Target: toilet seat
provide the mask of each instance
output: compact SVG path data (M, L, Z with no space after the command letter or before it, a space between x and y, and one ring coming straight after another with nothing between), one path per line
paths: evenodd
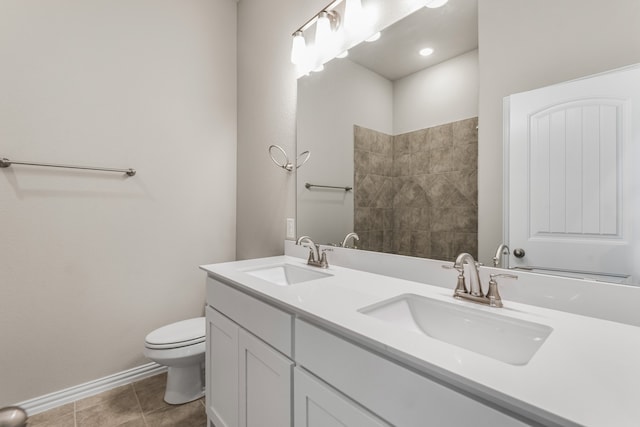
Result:
M162 327L153 331L146 336L145 341L145 347L152 349L170 349L184 347L198 344L205 341L206 329L206 321L204 317L200 317L181 321Z

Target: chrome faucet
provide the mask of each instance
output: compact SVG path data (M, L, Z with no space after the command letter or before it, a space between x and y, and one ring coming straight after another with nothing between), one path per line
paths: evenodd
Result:
M454 264L454 268L458 269L463 280L463 286L464 284L464 266L465 262L470 265L470 269L472 276L470 279L470 293L466 292L466 286L464 294L468 294L473 297L483 298L484 296L478 270L478 266L472 255L465 253L461 253L457 258ZM456 296L460 293L456 291Z
M344 248L349 248L348 243L349 239L353 239L354 243L354 245L352 248L356 249L355 242L360 240L358 234L354 233L356 232L351 232L346 235L341 245Z
M313 266L324 268L328 268L328 263L325 251L324 250L320 256L319 246L313 242L309 236L302 236L296 241L296 245L301 245L309 248L310 252L308 257L307 264Z
M467 300L472 302L491 306L492 307L503 307L502 301L498 289L496 278L503 277L517 279L518 276L511 274L490 274L489 288L486 295L484 295L478 271L478 264L470 254L466 253L461 253L457 258L453 266L443 265L443 268L451 269L452 268L456 269L459 273L456 287L453 295L455 298ZM470 291L468 290L465 282L464 267L465 263L470 265L471 278Z
M493 258L493 263L494 267L502 267L503 255L510 255L510 250L509 248L506 244L502 243L498 246L495 256ZM509 267L507 261L507 264L505 268Z

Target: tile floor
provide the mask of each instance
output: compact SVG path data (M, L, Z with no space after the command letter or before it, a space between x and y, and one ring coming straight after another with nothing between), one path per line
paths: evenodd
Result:
M206 415L204 403L204 398L199 400L182 405L168 405L163 399L166 377L165 373L107 391L98 395L79 400L30 417L28 423L28 427L206 427Z

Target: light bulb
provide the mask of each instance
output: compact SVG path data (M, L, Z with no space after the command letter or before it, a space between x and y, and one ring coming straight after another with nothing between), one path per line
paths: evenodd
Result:
M306 44L304 36L302 31L296 31L293 38L293 42L291 54L291 62L296 65L300 65L304 61L306 53Z
M336 56L336 58L342 59L343 58L347 57L349 53L348 50L346 50Z
M424 5L428 8L438 8L444 5L449 1L447 0L430 0Z
M357 30L362 27L364 18L363 14L363 10L361 0L346 0L345 10L344 15L344 23L345 27L349 30Z
M315 43L317 47L321 49L325 46L330 42L332 30L331 29L331 24L328 13L325 11L319 13L316 24L316 32Z
M419 53L422 56L428 56L434 53L434 49L429 47L428 47L420 50Z

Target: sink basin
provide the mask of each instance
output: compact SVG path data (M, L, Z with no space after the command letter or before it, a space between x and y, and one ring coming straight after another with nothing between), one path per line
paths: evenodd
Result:
M360 309L359 312L412 331L513 365L526 365L553 330L551 327L537 323L516 319L474 308L411 294L406 294Z
M319 271L312 270L285 263L286 264L272 265L267 267L263 267L252 270L244 271L248 274L259 278L280 286L286 286L332 276L331 274Z

